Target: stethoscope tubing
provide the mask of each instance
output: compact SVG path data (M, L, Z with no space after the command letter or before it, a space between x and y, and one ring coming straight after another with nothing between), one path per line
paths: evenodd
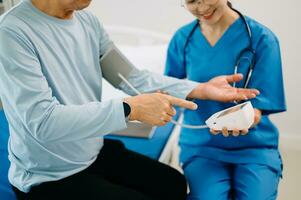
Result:
M246 27L250 41L249 47L244 51L250 51L252 55L253 56L251 60L249 58L243 57L239 58L234 68L234 74L238 74L238 67L240 63L243 58L248 59L249 59L250 63L249 69L247 74L246 79L244 86L244 88L247 88L253 72L255 63L255 50L253 49L252 42L252 33L250 27L247 22L244 16L237 10L233 9L235 11L239 14L243 21ZM171 122L172 123L179 126L183 128L194 129L205 129L209 127L206 125L189 125L178 122L172 119ZM199 23L196 23L196 24L190 32L184 45L184 66L186 66L186 49L190 40L192 36L192 35L199 25ZM119 73L118 75L123 81L136 95L140 95L141 94L123 75ZM237 86L235 85L237 84L233 83L233 87Z
M256 52L253 47L252 36L252 32L250 27L244 15L239 11L233 8L232 8L234 11L238 13L241 19L242 19L249 37L249 47L244 50L240 55L236 64L234 68L234 74L237 74L238 72L238 67L242 59L247 59L249 62L250 63L247 75L244 83L243 88L247 88L251 78L252 74L254 70L255 62L255 58ZM183 64L186 68L187 61L186 63L186 50L192 36L195 31L199 26L199 20L196 20L196 24L194 25L192 29L189 33L185 42L183 52ZM243 52L247 52L246 51L250 52L252 56L252 58L243 57L241 56ZM233 83L232 87L236 87L236 83Z

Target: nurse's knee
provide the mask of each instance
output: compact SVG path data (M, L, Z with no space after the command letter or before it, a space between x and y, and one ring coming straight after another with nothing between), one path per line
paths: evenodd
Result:
M268 199L271 200L275 200L277 199L278 185L278 180L274 180L267 180L263 183L258 182L258 184L253 184L250 182L249 181L249 185L244 185L246 186L242 188L238 188L234 189L238 192L235 192L235 200L255 200L253 199L260 200L264 200Z
M209 184L206 186L200 187L200 186L196 188L197 187L192 188L188 196L188 200L227 200L229 199L230 191L230 187L228 184L224 185L226 184L218 185L220 184L212 185L214 184Z
M194 194L190 193L188 196L187 200L227 200L229 199L229 195L227 193L227 195L219 193L214 193L210 191L206 192L200 192L196 194Z
M265 200L267 199L272 200L276 200L277 198L277 187L268 187L260 185L257 186L259 187L250 187L250 189L245 190L241 193L236 193L235 198L235 200L255 200L253 199L260 200Z
M245 194L243 197L238 195L235 195L235 200L255 200L253 199L260 200L276 200L277 198L277 191L276 191L272 193L260 192L256 193L256 191L252 191L252 193Z

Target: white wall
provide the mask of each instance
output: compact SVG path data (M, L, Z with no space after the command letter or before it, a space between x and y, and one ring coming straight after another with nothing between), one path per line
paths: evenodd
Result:
M283 65L285 84L288 108L288 112L272 117L283 134L290 133L299 134L299 129L297 126L301 121L298 114L301 113L301 82L300 76L301 74L301 39L297 36L301 36L300 20L301 18L300 10L301 6L301 1L297 0L232 0L234 6L246 14L258 20L273 30L278 36L281 43L283 59ZM123 25L148 29L165 33L172 34L177 28L193 19L191 15L181 6L181 0L120 0L116 1L104 0L94 0L89 9L97 15L105 25Z

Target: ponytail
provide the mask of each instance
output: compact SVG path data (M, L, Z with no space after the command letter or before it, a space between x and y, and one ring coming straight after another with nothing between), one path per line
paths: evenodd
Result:
M229 1L227 1L227 5L231 8L233 8L232 3Z

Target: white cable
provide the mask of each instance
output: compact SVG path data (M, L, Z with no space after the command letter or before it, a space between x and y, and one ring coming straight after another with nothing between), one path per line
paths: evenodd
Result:
M141 95L142 93L135 88L122 74L118 73L118 76L125 82L123 83L127 83L125 84L129 86L127 87L131 87L129 88L137 95Z
M178 122L172 119L171 122L172 123L176 125L180 126L184 128L193 129L205 129L209 127L206 125L189 125Z
M184 128L195 129L205 129L209 127L206 125L189 125L178 122L172 119L171 122L172 123L176 125L180 126ZM118 73L118 75L131 90L137 95L141 95L142 93L135 88L122 74Z

